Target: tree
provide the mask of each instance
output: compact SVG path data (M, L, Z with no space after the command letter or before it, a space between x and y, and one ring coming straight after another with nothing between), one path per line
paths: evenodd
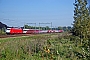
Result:
M80 37L81 38L87 38L87 35L89 31L89 11L87 7L87 0L75 0L74 7L75 5L74 9L75 7L74 14L74 19L73 30L73 34ZM87 33L87 31L88 31L88 32Z
M44 27L47 29L45 30L50 30L49 26Z
M24 25L24 28L29 29L33 28L32 27L27 25Z
M63 29L60 25L58 28L58 30L62 30Z
M75 5L74 9L75 7L74 14L74 18L73 31L73 35L78 36L80 39L82 47L82 49L84 52L85 53L82 53L85 59L86 58L88 60L89 60L90 54L87 53L90 53L90 17L89 10L87 6L87 0L75 0L74 7ZM82 44L82 42L83 42L83 43ZM85 51L85 50L86 50L87 51Z
M63 28L64 31L68 31L68 29L65 25Z

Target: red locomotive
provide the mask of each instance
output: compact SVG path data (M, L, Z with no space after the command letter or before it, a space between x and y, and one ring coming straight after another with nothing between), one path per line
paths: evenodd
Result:
M33 29L29 29L17 28L7 28L6 31L7 34L31 34L38 33L36 34L41 33L60 33L64 31L62 30L45 30Z

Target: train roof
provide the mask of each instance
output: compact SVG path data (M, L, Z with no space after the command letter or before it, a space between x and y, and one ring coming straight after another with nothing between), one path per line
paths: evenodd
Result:
M25 30L40 30L38 29L22 29Z

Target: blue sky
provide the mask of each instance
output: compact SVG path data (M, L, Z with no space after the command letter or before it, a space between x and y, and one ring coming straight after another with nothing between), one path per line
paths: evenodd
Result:
M39 21L41 23L48 23L46 22L51 23L52 21L53 25L54 26L72 26L71 23L73 23L73 15L74 5L73 7L74 0L0 0L0 21L8 25L9 26L22 26L27 23L37 23L37 27L39 25ZM50 25L46 25L44 26L48 26Z

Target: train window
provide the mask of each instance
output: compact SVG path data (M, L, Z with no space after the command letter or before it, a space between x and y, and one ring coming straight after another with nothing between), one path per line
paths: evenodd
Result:
M25 29L23 29L23 31L28 31Z
M10 28L5 29L8 30L10 30Z

